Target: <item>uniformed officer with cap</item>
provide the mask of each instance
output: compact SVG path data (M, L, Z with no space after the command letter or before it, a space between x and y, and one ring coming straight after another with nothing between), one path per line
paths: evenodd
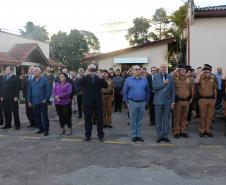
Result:
M187 138L190 136L186 133L187 117L189 109L189 105L192 101L194 96L194 91L192 79L188 77L186 77L186 66L181 64L180 64L177 71L178 71L177 75L174 75L175 88L176 94L175 105L173 113L173 130L174 138L179 138L180 136L186 138Z
M204 137L206 134L208 137L212 137L215 136L211 133L211 129L212 119L214 114L214 110L217 93L217 82L215 77L211 72L213 67L208 64L205 64L203 70L202 68L202 72L196 77L195 83L198 85L199 101L200 115L201 121L199 125L199 130L200 134L199 135L200 137Z

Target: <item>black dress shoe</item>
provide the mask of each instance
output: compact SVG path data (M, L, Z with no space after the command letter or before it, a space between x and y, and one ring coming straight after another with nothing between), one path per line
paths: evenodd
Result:
M163 137L163 141L166 141L164 142L170 143L170 141L168 137L164 138Z
M86 137L82 140L86 142L87 142L91 140L91 137Z
M137 138L136 137L132 137L134 138L131 138L132 143L133 142L137 142Z
M0 125L3 125L3 123L0 123Z
M102 142L106 141L105 140L105 138L103 137L99 137L99 141Z
M212 138L213 137L215 136L211 133L206 133L207 136Z
M144 142L144 139L141 137L137 137L136 140L142 142Z
M181 133L180 136L184 138L189 138L189 135L186 133Z
M204 133L200 133L199 136L200 137L204 137L205 136Z
M3 126L5 127L0 128L3 129L8 129L12 127Z
M107 125L108 128L113 128L113 126L111 125Z
M48 136L50 134L47 132L48 131L44 132L44 136Z
M15 127L15 130L20 130L20 127Z
M34 133L39 134L40 134L44 132L45 131L39 130Z
M159 138L155 141L158 143L162 142L164 140L161 138Z
M177 139L181 136L178 134L174 134L174 138Z
M108 126L107 125L103 125L103 128L107 128Z

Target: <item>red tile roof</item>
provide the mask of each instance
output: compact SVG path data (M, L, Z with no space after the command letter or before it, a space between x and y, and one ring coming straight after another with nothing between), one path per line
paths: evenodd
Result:
M67 66L63 64L56 61L52 59L48 59L50 66L55 67L65 67Z
M7 53L1 52L0 53L0 64L11 65L11 64L14 65L21 64L22 62L11 56Z
M226 17L226 5L221 5L219 6L202 7L196 7L195 10L195 18L200 18L215 17Z
M36 43L26 43L24 44L17 44L9 51L10 55L21 61L26 61L26 60L30 54L35 50L33 49L39 48L38 44Z

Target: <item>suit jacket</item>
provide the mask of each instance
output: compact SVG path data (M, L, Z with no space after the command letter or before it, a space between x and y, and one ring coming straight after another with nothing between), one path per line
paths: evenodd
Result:
M151 74L147 76L148 86L149 84L150 97L150 101L153 101L154 99L153 85L153 79L151 78L153 78Z
M170 83L165 86L163 83L162 76L159 72L158 74L154 75L153 80L153 90L155 91L154 102L155 105L170 105L175 102L175 92L173 76L168 74L166 74L166 79L168 79Z
M107 88L108 86L107 82L103 79L100 79L96 74L94 77L94 83L91 76L89 75L87 75L78 80L78 86L79 84L82 88L83 92L83 103L84 107L88 107L93 106L94 103L97 106L102 106L102 94L101 89L103 88Z
M22 85L23 89L22 87L23 95L24 99L25 98L26 101L27 99L29 85L31 78L29 81L29 75L26 75L23 80L23 87Z
M2 93L1 97L3 97L3 101L13 101L15 96L19 98L20 86L21 85L20 82L20 78L17 76L13 74L8 80L4 76L3 83Z

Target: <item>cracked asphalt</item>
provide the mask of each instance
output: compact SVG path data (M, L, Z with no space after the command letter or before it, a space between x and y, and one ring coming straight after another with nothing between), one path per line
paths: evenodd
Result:
M188 139L173 139L171 136L171 144L155 144L156 136L154 127L149 125L147 112L145 116L145 120L142 130L145 143L131 143L129 136L130 129L127 124L128 120L126 112L120 113L113 113L113 129L105 129L106 139L106 143L100 143L97 138L95 128L93 132L92 141L87 143L82 141L84 130L84 119L77 119L75 113L73 116L73 136L59 136L60 128L54 107L49 107L50 123L50 136L46 137L34 134L34 129L25 128L28 124L25 114L24 105L20 105L20 114L22 125L21 131L15 131L13 128L8 130L0 130L0 185L128 185L160 185L164 184L171 185L226 185L226 139L223 132L224 128L222 119L218 116L215 119L213 126L214 138L198 138L198 120L194 120L189 126L188 131L191 137Z

